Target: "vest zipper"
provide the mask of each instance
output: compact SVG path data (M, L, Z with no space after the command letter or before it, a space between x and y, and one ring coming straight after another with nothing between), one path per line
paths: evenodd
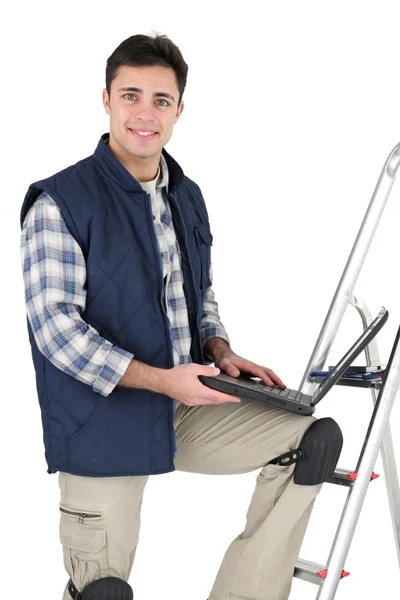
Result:
M156 252L158 268L160 277L161 284L160 289L160 297L163 315L164 317L164 324L166 325L166 319L168 319L167 313L164 307L163 298L163 287L164 283L163 274L163 267L161 259L158 251L156 250L159 248L156 234L155 234L151 208L151 198L150 194L146 194L148 201L147 205L149 210L148 209L148 214L150 218L152 234L154 243L153 246ZM170 367L173 367L173 360L172 358L173 354L172 343L169 328L170 327L166 326L169 341L170 341L168 362Z
M180 228L183 241L187 250L187 236L185 232L184 224L183 219L180 208L173 193L167 196L172 199L175 212L176 219ZM195 294L199 308L201 302L201 298L197 292L196 287L194 284L194 279L193 270L189 260L188 267L193 284L193 293ZM200 358L202 355L202 349L199 337L197 335L197 348ZM199 332L200 334L200 322L199 319L197 323Z
M76 511L71 511L66 509L62 507L60 507L60 512L67 515L74 516L78 517L78 523L83 524L85 519L97 518L101 518L101 514L90 514L82 512Z
M161 282L160 289L160 298L165 328L168 336L169 343L168 362L171 369L173 366L173 349L169 326L167 322L168 316L164 308L163 297L163 289L164 285L163 272L163 265L158 250L158 242L154 228L153 217L152 219L151 196L145 192L147 201L147 213L149 218L151 233L153 241L153 246L156 255L160 278L159 281ZM170 428L173 444L173 458L175 458L177 453L176 442L176 438L174 424L174 400L171 398L171 403L172 407L170 411Z

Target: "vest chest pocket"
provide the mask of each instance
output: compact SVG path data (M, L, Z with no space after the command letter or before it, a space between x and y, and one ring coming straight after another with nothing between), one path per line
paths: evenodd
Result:
M211 248L213 240L213 237L207 225L200 221L196 221L194 224L194 233L200 257L201 267L201 289L204 290L211 286L210 272L211 258Z

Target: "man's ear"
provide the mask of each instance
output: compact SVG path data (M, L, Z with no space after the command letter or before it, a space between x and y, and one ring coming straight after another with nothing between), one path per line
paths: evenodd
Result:
M175 119L175 123L174 123L175 125L178 120L183 111L184 107L184 103L185 102L181 101L181 105L180 103Z
M103 101L103 105L107 114L110 116L111 111L109 98L108 93L106 89L103 89L102 96Z

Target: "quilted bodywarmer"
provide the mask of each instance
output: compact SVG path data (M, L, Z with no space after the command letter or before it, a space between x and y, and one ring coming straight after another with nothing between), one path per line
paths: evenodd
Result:
M168 319L163 304L162 267L153 225L150 196L114 156L107 144L109 134L105 132L101 137L94 154L48 178L31 184L25 197L21 211L21 226L29 209L43 190L55 200L70 231L82 250L87 266L87 302L81 317L111 343L134 354L135 358L151 366L162 368L174 367ZM173 471L176 449L173 423L174 409L173 400L161 394L118 386L106 397L54 366L38 349L28 320L28 330L36 376L36 383L42 418L46 459L49 473L62 471L77 475L96 476L148 475ZM184 286L192 339L191 354L193 362L205 364L200 341L200 326L202 299L210 284L210 255L212 240L206 207L199 187L185 175L175 160L163 148L163 155L167 162L170 179L168 199L170 203L176 235L181 251Z

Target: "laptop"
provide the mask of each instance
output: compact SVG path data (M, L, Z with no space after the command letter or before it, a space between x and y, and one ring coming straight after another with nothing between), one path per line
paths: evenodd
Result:
M277 386L266 386L262 380L243 373L237 378L232 377L222 372L216 376L199 376L200 381L206 386L231 395L265 403L286 410L307 416L314 413L315 407L342 376L355 359L377 334L386 322L388 318L388 312L383 306L381 311L357 340L325 378L312 395L286 388L284 391Z

